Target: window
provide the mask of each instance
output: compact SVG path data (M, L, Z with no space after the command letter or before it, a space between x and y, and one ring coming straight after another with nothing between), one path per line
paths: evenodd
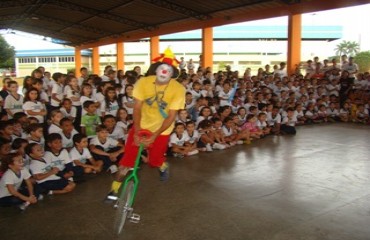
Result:
M74 62L74 57L72 56L68 56L70 57L59 57L59 62Z
M27 57L23 58L18 58L18 63L36 63L36 58L34 57Z
M39 62L40 63L49 63L56 62L56 57L40 57L38 58Z

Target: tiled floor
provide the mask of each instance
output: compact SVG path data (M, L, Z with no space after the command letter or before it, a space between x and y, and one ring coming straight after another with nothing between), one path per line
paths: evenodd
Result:
M182 159L170 159L171 167L171 176L168 182L160 182L157 170L144 166L140 172L141 183L134 208L142 216L139 224L127 223L122 236L116 237L112 232L112 225L114 218L114 211L111 205L102 202L109 188L111 176L105 173L99 176L91 177L86 182L79 184L74 192L68 195L47 197L42 202L30 207L23 214L13 208L0 208L0 239L78 239L175 240L238 240L327 240L360 240L370 239L370 127L353 124L329 124L299 127L297 136L271 136L248 145L237 146L230 150L216 151Z

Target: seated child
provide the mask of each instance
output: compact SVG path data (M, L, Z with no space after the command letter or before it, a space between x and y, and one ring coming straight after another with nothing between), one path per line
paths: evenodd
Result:
M199 147L203 148L205 146L207 151L210 152L214 150L212 149L217 149L221 150L226 148L225 146L215 141L215 135L213 130L212 129L213 122L209 120L204 120L200 122L198 126L198 130L200 135L200 140L198 146Z
M60 110L63 115L64 118L67 118L70 119L73 123L76 118L77 114L77 110L76 107L73 106L72 103L71 99L67 98L64 98L61 103L61 107Z
M189 115L186 109L183 109L179 110L177 115L176 122L180 122L184 124L186 124L190 119Z
M97 136L91 139L90 144L90 150L94 159L98 160L102 160L104 162L103 169L105 170L109 169L111 173L115 173L117 170L117 166L115 165L121 158L124 151L124 145L116 140L109 137L109 133L106 126L100 124L96 129Z
M266 120L267 118L267 114L262 112L258 114L258 119L256 123L258 128L261 130L262 130L262 136L266 136L266 135L270 134L271 129L268 125Z
M29 143L36 143L41 145L44 150L45 146L45 140L43 134L43 128L41 124L37 123L33 123L28 126L27 130L26 130L29 135L28 139L29 141Z
M23 157L24 164L23 167L27 169L29 169L29 166L30 164L28 156L25 153L25 149L29 143L28 140L22 138L18 138L13 141L11 146L12 150L13 153L17 153Z
M24 112L19 112L15 114L14 114L13 118L16 123L19 123L22 129L18 131L20 131L22 135L22 139L25 136L27 136L26 130L29 125L29 120L27 116ZM17 130L15 130L15 135L17 132Z
M280 134L281 116L279 112L279 110L280 110L278 106L273 106L272 111L267 113L267 121L268 125L270 128L272 133L279 135Z
M79 133L74 129L74 126L72 120L68 118L64 118L60 120L60 126L62 130L62 132L58 133L61 135L62 139L62 144L63 148L67 149L67 151L70 151L74 145L73 142L73 136Z
M369 122L369 114L368 109L365 108L364 104L358 104L356 112L354 121L357 122L365 124Z
M11 141L7 139L0 137L0 178L2 177L3 171L1 171L1 165L3 158L5 158L11 151Z
M218 144L222 145L226 148L231 146L227 143L225 138L225 134L223 130L223 122L218 118L213 118L212 121L213 123L212 130L214 134L215 140Z
M237 134L241 142L237 142L237 144L241 144L245 141L246 144L250 144L250 134L249 130L245 129L242 129L242 125L237 125L240 123L240 119L238 115L233 115L232 117L231 115L234 125L233 123L232 127Z
M27 138L27 134L23 131L21 123L17 121L14 118L12 119L13 123L13 130L12 139L13 141L18 138L22 138L25 139Z
M36 204L39 196L39 191L34 191L34 187L31 180L31 175L27 169L23 167L23 158L21 154L15 153L8 154L3 160L1 168L4 174L0 181L0 206L11 206L18 205L22 211L30 204ZM27 187L22 187L23 180Z
M10 141L14 140L13 139L12 137L13 133L13 125L14 121L12 119L10 120L4 121L0 121L0 135L1 137L6 139Z
M176 157L183 158L184 156L188 156L197 154L199 151L196 149L190 144L188 144L189 138L185 131L185 125L180 122L176 122L175 125L173 133L170 136L168 152L169 156L171 154Z
M49 134L54 133L58 133L62 132L62 130L60 126L60 121L63 117L63 115L61 111L57 109L55 110L53 110L50 114L51 123L49 127L48 132Z
M241 140L244 135L238 134L235 123L234 122L232 117L231 116L224 118L224 123L222 127L222 129L226 143L230 146L233 146L237 144L243 144L243 141Z
M287 134L291 134L295 135L296 133L295 125L297 121L296 117L294 115L294 110L293 108L289 108L285 111L287 112L287 116L283 118L281 128L281 132Z
M319 106L317 113L318 116L316 121L321 122L326 122L324 123L328 122L328 117L326 109L326 106L323 104Z
M70 157L73 162L75 166L79 166L83 168L85 173L97 173L101 172L103 166L103 162L101 161L94 160L94 158L92 157L88 148L88 140L86 136L82 134L77 134L73 136L73 140L74 146L69 153Z
M43 149L40 144L34 143L30 143L26 148L26 153L31 159L30 169L32 173L33 177L39 185L46 193L51 194L61 194L71 192L75 187L75 183L71 182L64 178L62 178L56 175L60 170L51 162L44 159L44 153Z
M116 118L113 116L109 114L107 115L105 115L102 120L102 124L106 127L108 132L109 132L109 137L118 141L123 144L124 142L124 137L125 135L122 127L117 126Z
M82 115L81 122L81 133L86 135L89 139L95 137L96 135L96 129L101 123L100 117L96 114L96 110L97 108L95 102L88 100L83 103L83 107L86 113Z
M128 114L127 110L124 108L119 108L117 112L117 126L123 129L124 135L123 139L126 140L128 132L128 127L132 122L129 117Z
M313 103L309 103L307 106L307 108L305 113L306 123L309 124L316 123L317 121L318 116L316 111L315 109L315 105Z
M61 135L57 133L51 133L47 138L47 145L49 150L45 152L44 159L52 165L50 166L57 167L60 171L56 174L59 176L72 181L75 178L79 179L83 174L83 168L79 166L74 166L72 161L70 158L67 150L63 148Z
M198 130L195 129L195 125L194 121L191 120L186 122L186 134L187 134L189 138L188 142L189 146L191 146L193 150L197 149L199 151L206 151L206 150L205 146L199 147L198 148L198 144L200 137Z
M294 113L297 119L297 125L301 125L305 124L307 119L306 118L304 113L302 104L296 104L295 108L295 112Z
M329 108L327 108L327 113L328 119L330 122L334 122L339 121L339 112L337 108L336 109L336 104L333 102L332 101L329 105Z
M343 108L340 109L339 114L340 121L345 122L349 122L351 119L350 109L350 105L346 102L343 104Z
M242 127L243 131L244 129L248 129L250 133L250 137L253 138L259 138L263 135L263 131L258 128L256 123L257 119L257 117L255 115L251 114L249 114L246 119L247 121Z

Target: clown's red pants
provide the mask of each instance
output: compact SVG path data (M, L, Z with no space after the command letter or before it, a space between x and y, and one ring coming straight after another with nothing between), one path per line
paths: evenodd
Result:
M159 135L155 140L151 146L147 148L148 156L149 161L148 164L153 167L161 167L166 158L164 156L167 151L169 138L169 135ZM133 167L138 153L139 147L134 144L134 128L132 127L129 131L125 146L125 150L123 158L120 160L119 165L127 167Z

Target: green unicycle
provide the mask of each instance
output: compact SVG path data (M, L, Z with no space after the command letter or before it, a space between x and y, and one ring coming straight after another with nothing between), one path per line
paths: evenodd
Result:
M138 168L144 147L144 145L140 144L134 167L132 171L126 178L120 189L118 197L116 202L114 206L116 208L116 212L114 229L117 235L121 234L121 233L126 222L126 219L137 224L140 220L140 215L133 213L133 205L134 201L137 191L139 180L137 174ZM152 133L146 130L141 130L139 134L140 137L149 137Z

